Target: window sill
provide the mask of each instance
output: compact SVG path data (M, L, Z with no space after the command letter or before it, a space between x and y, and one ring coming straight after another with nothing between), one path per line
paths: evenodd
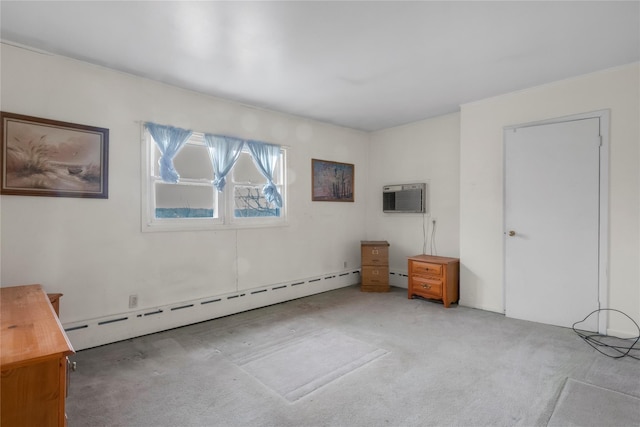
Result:
M285 220L280 220L267 223L263 222L258 223L254 222L238 223L225 224L223 223L214 223L209 220L195 220L181 221L171 220L169 221L159 221L151 223L143 222L141 229L142 232L164 232L197 231L218 231L229 230L246 229L269 228L288 227L289 223Z

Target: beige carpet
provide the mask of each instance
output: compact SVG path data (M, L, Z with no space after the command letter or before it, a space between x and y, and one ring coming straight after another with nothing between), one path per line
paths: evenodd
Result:
M640 426L640 399L636 397L579 381L569 378L566 383L560 395L553 413L547 426L557 426L561 427L574 426L592 426L596 427L609 426Z
M233 362L252 375L263 384L276 392L289 401L293 402L384 355L388 352L331 329L319 331L291 340L260 348L254 348L244 354L235 354ZM376 374L372 369L371 374Z
M605 357L583 342L572 330L508 318L503 315L459 306L445 309L442 304L407 298L406 289L393 288L387 293L365 293L353 286L206 322L81 351L69 358L78 365L71 377L66 410L70 427L443 427L544 427L556 408L553 422L559 423L572 394L563 396L564 403L558 402L568 378L640 398L640 362L627 358L615 360ZM345 374L339 370L353 362L357 365L382 350L386 353ZM315 378L323 378L324 384L294 401ZM334 364L334 356L342 360Z

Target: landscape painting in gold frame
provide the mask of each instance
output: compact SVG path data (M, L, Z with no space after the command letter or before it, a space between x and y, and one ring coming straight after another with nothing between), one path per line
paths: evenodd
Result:
M316 159L312 159L312 201L354 202L354 165L350 164Z
M1 138L0 161L2 170L0 176L0 194L12 195L93 198L108 198L108 145L109 133L108 129L46 119L0 111L0 128Z

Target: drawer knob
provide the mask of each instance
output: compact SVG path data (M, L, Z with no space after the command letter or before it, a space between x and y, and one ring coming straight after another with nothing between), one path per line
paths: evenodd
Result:
M421 286L425 289L430 289L431 287L431 285L424 285L424 284Z

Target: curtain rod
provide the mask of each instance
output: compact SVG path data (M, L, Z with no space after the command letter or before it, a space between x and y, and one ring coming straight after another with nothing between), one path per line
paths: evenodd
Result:
M251 138L247 138L230 135L216 134L209 132L204 132L191 130L196 137L202 138L205 134L209 134L219 136L224 136L236 138L244 140L252 140ZM138 120L134 120L134 123L141 125L143 125L146 123L155 123L164 126L180 127L166 124L162 124L154 122L148 121ZM282 148L290 150L291 146L282 144L278 144L262 141L268 144L278 145Z

